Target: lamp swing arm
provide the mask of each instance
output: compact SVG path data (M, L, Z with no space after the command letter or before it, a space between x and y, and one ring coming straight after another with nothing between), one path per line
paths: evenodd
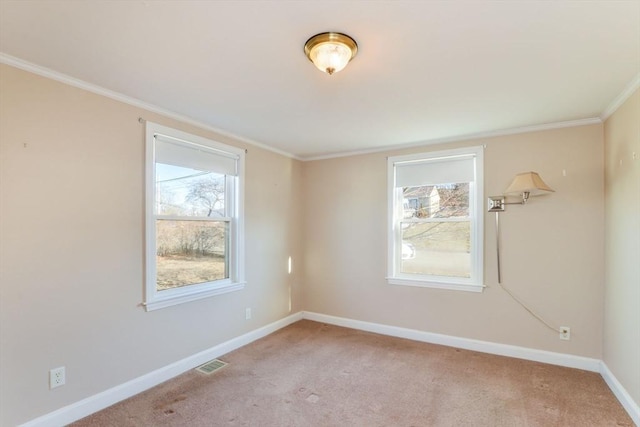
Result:
M517 202L507 202L505 196L491 196L488 198L489 204L489 212L500 212L505 210L506 205L525 205L530 196L530 192L522 192L522 200Z

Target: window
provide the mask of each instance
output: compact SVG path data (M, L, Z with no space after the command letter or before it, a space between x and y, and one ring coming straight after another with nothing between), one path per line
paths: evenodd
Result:
M482 147L467 148L388 158L389 215L388 282L392 284L408 285L482 292L483 286L483 260L482 256L483 234L482 183L483 151Z
M243 258L243 186L244 151L239 149L147 121L146 128L146 275L145 306L147 311L241 289L244 285Z

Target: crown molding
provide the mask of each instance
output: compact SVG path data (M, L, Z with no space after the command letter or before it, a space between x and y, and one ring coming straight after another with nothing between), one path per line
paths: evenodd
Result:
M390 151L444 143L448 143L532 132L602 123L622 105L640 86L640 72L635 77L604 111L599 117L595 117L569 121L550 123L514 128L433 139L397 145L387 145L376 148L332 153L314 156L299 156L238 135L209 125L189 117L123 94L102 87L32 63L10 55L0 52L0 63L11 66L72 86L168 117L235 140L244 143L290 158L302 161L313 161Z
M600 117L603 122L607 119L640 87L640 73L638 73L627 85L623 90L607 107L603 112Z
M271 147L267 145L223 130L186 116L146 102L102 87L38 65L29 62L13 56L0 52L0 63L4 64L72 86L142 109L188 124L195 126L204 130L210 131L225 137L285 156L291 158L298 160L302 160L301 158L291 153Z
M500 130L476 133L457 136L433 139L398 145L389 145L376 148L322 155L301 158L302 161L313 161L367 154L399 150L437 144L457 142L486 138L550 130L563 128L583 126L597 124L601 124L602 120L598 117L584 119L542 124L523 127Z

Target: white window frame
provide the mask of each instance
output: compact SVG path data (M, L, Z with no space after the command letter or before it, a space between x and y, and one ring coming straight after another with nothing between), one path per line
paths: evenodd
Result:
M145 263L146 269L144 301L143 305L147 311L159 309L243 289L245 284L244 250L244 170L245 150L230 146L202 137L150 122L146 122L145 155ZM220 219L229 222L228 257L228 278L199 284L195 284L158 291L156 281L156 219L172 219L155 213L156 182L155 171L156 156L155 151L155 141L157 136L167 139L172 139L184 143L203 146L218 151L223 155L236 157L237 176L226 175L225 204L229 204L227 218ZM200 217L191 217L196 221Z
M388 268L387 283L395 285L402 285L476 292L482 292L484 285L483 260L484 235L483 230L484 221L483 196L483 154L484 150L482 146L474 146L465 148L437 151L393 157L388 157ZM423 275L401 273L400 268L402 260L402 232L400 224L404 215L402 193L396 190L396 165L421 162L463 159L471 157L475 160L474 181L470 184L469 193L469 211L471 230L471 274L470 278Z

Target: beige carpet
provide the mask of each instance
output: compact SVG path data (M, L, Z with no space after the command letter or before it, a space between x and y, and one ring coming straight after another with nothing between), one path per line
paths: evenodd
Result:
M191 371L150 390L77 422L75 426L448 426L634 426L632 421L607 386L599 374L384 336L307 321L301 321L220 358L230 365L209 376Z

